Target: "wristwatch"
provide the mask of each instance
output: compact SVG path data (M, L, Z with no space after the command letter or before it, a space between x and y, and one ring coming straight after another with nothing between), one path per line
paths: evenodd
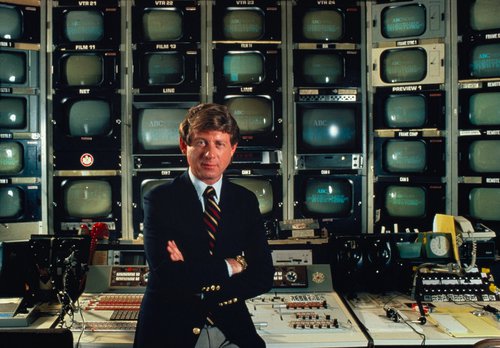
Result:
M248 265L244 257L240 255L236 256L235 260L236 260L242 267L243 272L247 267Z

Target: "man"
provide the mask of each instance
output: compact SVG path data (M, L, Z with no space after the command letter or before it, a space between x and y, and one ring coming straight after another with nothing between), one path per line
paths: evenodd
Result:
M145 252L150 271L147 288L141 306L134 344L134 348L183 347L265 347L264 342L257 333L245 304L245 300L269 291L272 285L274 269L256 197L253 193L223 178L223 173L230 163L237 146L239 131L237 124L225 106L214 104L201 104L190 109L179 128L181 152L186 155L189 169L171 183L161 185L144 196L144 242ZM211 203L202 196L208 185L215 188L220 220L214 223L217 227L210 237L204 217L204 210Z

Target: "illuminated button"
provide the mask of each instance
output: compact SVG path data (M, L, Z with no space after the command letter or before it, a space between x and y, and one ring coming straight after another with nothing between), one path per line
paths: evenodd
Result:
M196 327L194 329L193 327L193 331L192 329L193 334L198 335L201 333L201 329Z
M216 287L214 286L216 285L213 285L209 288L213 291L214 291Z

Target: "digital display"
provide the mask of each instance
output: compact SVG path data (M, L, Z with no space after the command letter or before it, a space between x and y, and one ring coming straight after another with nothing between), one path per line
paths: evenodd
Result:
M390 217L405 218L418 218L426 216L426 193L424 189L420 187L404 186L396 185L392 185L387 187L385 194L385 209Z
M0 96L0 129L24 129L27 124L27 101L25 98L17 97L8 97Z
M6 141L4 142L0 142L0 175L4 176L9 175L14 175L19 173L23 170L24 164L24 155L23 146L19 143L15 141Z
M238 84L259 84L263 82L265 78L264 57L258 52L229 52L223 56L223 75L226 82L231 85Z
M498 151L500 144L500 140L476 140L471 143L469 147L469 164L471 169L476 172L481 173L489 173L500 172L500 151Z
M306 39L312 41L340 41L344 35L344 19L342 14L336 9L313 9L306 10L302 20L302 36Z
M254 96L248 97L236 97L225 100L225 104L230 112L236 120L240 129L240 135L247 135L267 133L273 130L274 123L273 120L273 105L271 100L267 98Z
M10 6L5 4L0 4L0 38L11 40L15 40L21 38L23 34L23 18L22 14L20 10L14 6Z
M80 180L69 181L64 184L63 191L63 208L65 209L67 216L75 218L87 218L108 217L112 212L113 197L112 188L109 182L105 180L87 180L84 179Z
M315 216L326 216L336 218L340 218L349 216L352 210L353 198L353 192L352 183L348 180L344 179L324 178L310 178L305 181L305 186L304 207L307 212L306 215L311 214Z
M497 13L500 13L500 2L493 0L474 0L470 6L470 25L472 29L479 31L483 30L487 30L500 29L500 18Z
M106 101L98 99L89 99L87 100L80 100L76 101L69 106L68 114L69 134L71 136L77 137L102 136L109 134L111 131L111 111L110 104Z
M8 52L0 52L0 83L13 84L18 84L20 85L25 83L27 79L27 62L25 53L12 51Z
M472 189L469 194L469 212L472 217L479 220L496 221L500 221L500 188L488 187L478 187Z
M167 52L149 53L144 56L145 72L147 79L147 83L152 86L157 85L174 85L179 84L183 81L185 76L184 74L185 68L184 57L178 52Z
M424 49L416 48L407 48L405 49L391 49L383 51L381 58L381 79L387 83L400 83L417 82L423 80L427 74L427 55Z
M177 8L149 8L144 11L142 19L142 24L143 36L146 41L178 41L183 35L183 15Z
M66 80L67 85L72 86L97 86L103 81L103 61L101 56L93 54L72 54L64 58L63 65L63 74Z
M386 99L384 111L384 123L391 128L418 128L424 126L427 120L427 111L426 100L423 95L392 95Z
M319 52L315 53L306 53L303 58L301 69L301 74L305 82L309 84L326 85L331 85L340 81L344 75L344 67L343 58L338 54L330 52L322 53Z
M244 177L240 178L230 178L229 180L234 183L244 187L255 194L258 200L260 211L262 215L270 214L273 210L274 202L273 188L271 182L271 181L263 179L257 178Z
M484 92L480 93L476 93L470 96L469 103L469 120L472 125L479 126L495 126L500 125L500 92Z
M101 41L105 33L104 26L104 17L102 12L98 10L72 10L64 13L63 26L63 33L66 39L71 42Z
M419 140L402 140L394 139L392 140L388 140L384 145L384 152L383 156L384 160L385 168L388 172L395 173L403 173L407 172L416 173L420 173L424 172L427 166L427 156L426 143Z
M471 76L477 78L500 77L500 44L482 44L476 46L472 49L471 60L470 69L471 67Z
M223 32L224 38L231 40L257 40L261 38L265 32L265 14L260 8L228 8L223 18Z
M24 195L23 191L19 188L14 186L0 186L0 219L8 219L17 218L23 215L24 199Z
M421 36L426 30L426 7L420 4L410 4L412 5L394 6L387 6L382 12L382 26L381 24L382 35L387 38L399 38L415 36Z
M179 125L185 117L187 113L188 108L152 108L150 109L140 109L138 117L138 123L137 136L138 142L143 149L149 151L154 150L177 149L179 148Z

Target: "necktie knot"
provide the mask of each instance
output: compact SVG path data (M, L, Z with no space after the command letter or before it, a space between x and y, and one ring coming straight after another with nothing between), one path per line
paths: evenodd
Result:
M207 186L203 194L203 196L207 199L212 199L216 196L216 192L214 187L212 186Z

